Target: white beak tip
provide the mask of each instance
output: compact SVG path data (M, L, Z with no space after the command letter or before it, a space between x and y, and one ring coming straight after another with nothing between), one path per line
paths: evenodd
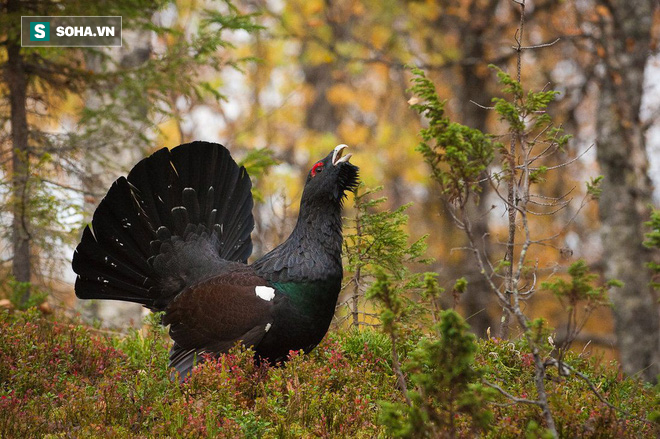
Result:
M342 158L343 150L349 147L345 144L339 144L334 148L332 162L333 165L337 165L339 163L346 162L350 159L351 155L352 154L348 154Z

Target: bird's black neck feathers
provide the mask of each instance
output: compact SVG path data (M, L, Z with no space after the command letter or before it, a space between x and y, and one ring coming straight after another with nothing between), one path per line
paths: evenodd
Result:
M273 282L314 282L342 277L342 264L341 260L342 236L341 199L331 198L307 199L303 193L299 216L294 230L286 241L258 260L253 265L258 274Z

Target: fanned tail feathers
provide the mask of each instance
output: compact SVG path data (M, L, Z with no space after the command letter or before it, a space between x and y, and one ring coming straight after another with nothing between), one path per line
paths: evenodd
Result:
M122 177L115 181L95 212L90 226L86 227L73 259L73 269L78 275L75 288L77 296L84 299L113 299L140 303L152 309L163 309L173 296L192 283L212 274L229 261L246 262L252 250L250 235L253 228L251 182L244 168L237 165L222 145L204 142L194 142L171 149L163 148L137 164L126 178Z

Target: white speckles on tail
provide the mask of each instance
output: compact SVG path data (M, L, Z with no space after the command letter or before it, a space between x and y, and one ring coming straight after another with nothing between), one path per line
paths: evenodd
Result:
M257 296L264 300L265 300L269 301L273 299L275 295L275 291L273 288L265 286L256 286L255 288L255 292Z
M272 323L267 323L264 329L265 329L265 332L268 332L272 325L270 324Z

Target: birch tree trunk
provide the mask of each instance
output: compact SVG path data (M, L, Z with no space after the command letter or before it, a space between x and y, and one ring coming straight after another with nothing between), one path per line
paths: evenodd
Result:
M660 331L658 303L649 285L650 277L645 265L649 260L649 253L643 246L643 223L648 217L648 206L651 200L652 186L647 173L648 165L645 144L645 131L640 119L640 108L643 91L644 72L651 45L651 30L655 5L654 0L599 0L600 6L609 10L609 16L602 16L600 48L603 69L600 78L600 98L597 117L597 159L604 177L599 205L606 276L622 280L624 287L612 289L611 297L616 325L616 331L623 369L627 374L637 374L647 380L654 381L660 372Z

